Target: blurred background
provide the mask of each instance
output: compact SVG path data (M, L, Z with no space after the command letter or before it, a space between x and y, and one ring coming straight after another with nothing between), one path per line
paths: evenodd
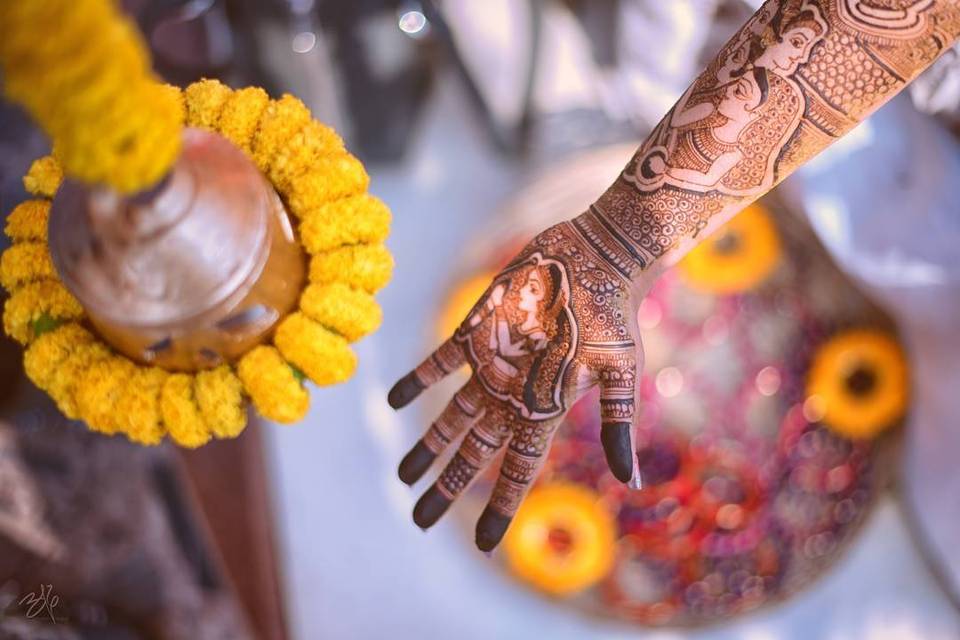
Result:
M424 485L409 489L396 478L396 465L456 387L455 379L398 415L385 402L388 387L422 358L465 313L489 276L538 230L581 212L615 177L638 143L759 2L739 0L130 0L122 3L144 31L160 74L181 86L204 76L301 96L317 118L337 128L371 172L371 190L393 210L394 281L381 295L385 326L357 346L361 368L348 384L316 391L310 415L296 427L254 422L241 437L187 453L168 445L148 450L71 425L23 376L17 346L0 342L0 638L527 638L951 639L960 637L960 484L956 389L960 383L960 216L953 188L960 176L960 59L951 51L906 92L706 243L705 250L663 277L639 315L647 356L643 417L655 443L639 462L653 483L642 493L617 487L604 469L592 395L572 410L529 507L502 548L488 557L474 549L472 529L490 487L487 478L427 534L415 528L409 514ZM825 422L807 395L814 365L836 339L903 354L911 382L909 406L869 439ZM3 103L0 107L0 211L8 212L26 196L19 177L49 145L18 108ZM51 585L60 622L24 614L43 585ZM557 504L583 502L573 516L557 516ZM576 535L583 526L608 533L594 539ZM547 531L532 543L523 531Z

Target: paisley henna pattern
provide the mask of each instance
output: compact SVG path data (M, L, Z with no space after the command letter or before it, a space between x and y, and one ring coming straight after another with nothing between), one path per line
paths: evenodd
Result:
M474 374L400 464L399 476L410 485L420 478L443 451L460 441L459 448L439 477L416 504L413 520L423 528L431 526L494 458L505 449L498 481L477 526L477 545L486 551L496 546L539 471L560 419L572 403L592 385L600 385L601 440L612 472L620 481L629 482L634 468L633 424L638 367L643 366L635 317L649 272L679 258L707 229L715 228L866 117L947 49L960 33L960 0L769 0L721 51L648 138L610 189L585 214L541 232L495 280L455 333L440 348L394 386L387 399L395 409L406 405L427 387L467 363Z

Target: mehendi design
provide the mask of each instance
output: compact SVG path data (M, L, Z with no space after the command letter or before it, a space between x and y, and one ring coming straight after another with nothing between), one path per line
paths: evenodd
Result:
M462 438L459 448L440 476L417 503L413 518L423 528L431 526L505 446L506 450L492 498L478 525L477 540L482 549L495 547L541 467L560 419L572 402L590 385L602 384L603 443L614 474L622 481L629 481L634 467L631 434L636 374L636 346L628 325L630 280L601 247L617 245L622 252L629 246L602 227L593 230L582 222L558 224L539 235L493 282L451 338L392 389L388 400L395 407L403 406L427 387L467 362L474 374L400 464L400 478L413 484L445 449Z
M420 527L429 528L501 451L504 457L493 493L477 525L477 546L488 551L497 545L540 469L562 415L589 387L600 385L601 440L612 474L625 483L632 478L635 457L632 426L636 410L636 387L642 359L635 317L647 278L645 272L676 259L707 229L716 227L850 129L899 90L953 43L960 32L960 0L769 0L731 40L658 125L608 191L583 215L542 232L498 275L453 336L391 389L388 400L395 409L406 405L429 386L468 363L474 374L399 465L399 475L405 483L414 484L445 449L460 445L443 472L417 503L413 518Z
M808 60L812 49L825 35L827 26L816 4L808 0L803 2L786 2L776 11L764 11L753 19L721 54L721 65L712 73L709 69L688 89L646 142L624 174L624 179L643 192L656 191L665 184L697 191L713 191L734 196L758 196L773 185L777 157L799 125L804 108L803 93L793 77L799 65ZM765 36L772 42L766 48L758 44Z
M899 90L952 44L960 31L960 5L954 0L770 0L751 18L679 100L638 151L615 184L594 206L595 212L623 238L629 238L640 257L631 267L633 277L663 256L673 253L683 238L696 238L708 224L716 226L787 176L792 171L856 125ZM671 221L681 211L687 217L677 228Z
M532 420L541 420L562 415L566 409L563 403L562 380L572 358L577 339L577 328L571 309L571 295L566 266L557 259L545 258L542 253L536 252L508 267L495 280L484 303L476 307L456 333L455 340L463 345L477 378L489 395L512 405L522 417Z

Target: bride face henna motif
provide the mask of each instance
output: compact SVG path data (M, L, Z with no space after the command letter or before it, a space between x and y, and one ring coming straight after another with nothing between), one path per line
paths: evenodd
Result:
M737 124L735 141L746 127L758 117L757 110L766 102L768 95L768 82L764 73L759 69L754 69L752 73L747 73L728 84L724 93L724 99L720 101L716 108L717 112Z
M559 260L546 258L538 252L508 268L493 282L490 295L477 305L457 332L455 339L463 348L481 386L492 397L510 404L523 419L542 420L562 415L566 408L563 403L563 380L576 346L577 328L570 305L571 297L566 268ZM502 290L502 296L493 294Z
M540 467L564 410L594 383L600 386L601 440L613 475L626 483L635 467L631 427L636 408L635 392L641 360L634 317L646 271L665 257L677 259L682 240L698 237L707 226L721 223L859 122L925 68L960 35L960 3L955 0L769 0L721 52L653 132L612 187L585 214L544 231L499 275L453 336L390 390L388 401L395 409L406 405L430 385L467 363L474 373L400 464L399 477L409 485L419 479L443 450L459 443L453 458L415 506L414 521L429 528L501 450L505 452L495 489L477 525L477 546L486 551L497 545Z

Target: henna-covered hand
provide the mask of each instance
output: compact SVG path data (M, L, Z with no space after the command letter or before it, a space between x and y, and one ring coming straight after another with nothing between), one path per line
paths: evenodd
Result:
M572 222L561 223L540 234L497 277L452 337L390 390L389 402L395 409L407 405L427 387L468 363L474 373L400 464L399 477L409 485L418 480L443 450L461 440L456 454L414 508L414 520L422 529L432 526L502 448L507 448L493 494L476 527L477 547L488 551L498 544L545 459L555 430L569 406L592 386L600 384L601 439L612 473L623 482L631 481L635 459L631 431L641 354L635 323L638 301L631 296L632 282L592 248L585 235L591 227L588 213Z
M502 446L508 449L491 501L477 524L477 545L486 551L497 545L542 462L561 416L578 396L595 383L601 385L602 441L614 476L629 481L634 464L630 428L635 409L635 387L642 358L634 319L640 295L656 271L676 261L700 239L848 131L905 86L960 37L960 0L769 0L724 47L651 134L609 190L583 215L541 233L500 276L450 340L393 388L388 401L396 408L406 405L426 387L467 362L474 375L400 465L400 477L410 484L419 478L444 448L468 431L457 454L416 506L414 520L423 528L433 524Z

